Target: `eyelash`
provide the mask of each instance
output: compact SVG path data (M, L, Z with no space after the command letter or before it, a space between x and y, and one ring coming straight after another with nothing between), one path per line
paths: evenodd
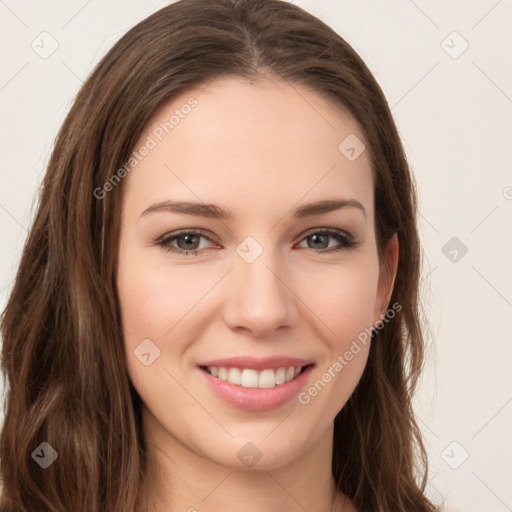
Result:
M300 241L302 241L315 234L328 235L341 243L338 247L318 250L306 248L308 250L319 253L330 253L352 248L356 246L357 242L347 235L340 231L326 228L308 232L303 237ZM160 246L169 252L173 252L187 256L191 255L195 256L204 249L197 249L186 251L171 245L171 242L176 239L181 238L187 235L196 235L206 238L211 241L209 237L203 231L197 230L182 230L169 235L165 235L157 240L156 244Z

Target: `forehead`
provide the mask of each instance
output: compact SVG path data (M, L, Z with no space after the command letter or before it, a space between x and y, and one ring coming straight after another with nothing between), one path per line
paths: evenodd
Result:
M291 206L303 198L309 200L337 197L354 197L366 204L368 213L372 213L373 183L368 151L364 151L355 159L346 157L347 142L358 153L366 142L359 123L342 107L331 102L318 93L302 85L265 80L254 83L225 77L205 86L187 90L164 104L148 124L135 146L134 152L145 145L151 148L129 174L126 180L125 202L142 210L151 202L173 198L210 202L224 205L235 213L241 208L245 213L253 207L262 216L275 210L279 204Z

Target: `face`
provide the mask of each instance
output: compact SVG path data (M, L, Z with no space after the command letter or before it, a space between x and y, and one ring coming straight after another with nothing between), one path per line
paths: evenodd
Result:
M387 308L396 266L397 245L394 237L382 258L378 258L374 228L373 183L368 150L358 154L366 140L358 124L349 114L303 86L266 81L255 84L225 78L182 94L160 109L133 149L150 148L123 181L123 207L117 282L129 375L144 404L144 414L160 433L198 455L227 467L249 467L247 456L259 456L258 469L276 468L300 456L331 432L333 421L352 393L364 370L370 346L368 332Z

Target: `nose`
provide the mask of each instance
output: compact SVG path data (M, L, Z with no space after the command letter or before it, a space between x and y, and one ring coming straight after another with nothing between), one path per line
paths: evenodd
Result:
M250 264L236 254L234 267L229 278L225 284L228 298L224 305L224 320L231 329L241 331L248 331L254 337L268 337L279 328L292 327L298 319L296 296L284 270L284 263L276 258L271 250L265 249L259 257Z

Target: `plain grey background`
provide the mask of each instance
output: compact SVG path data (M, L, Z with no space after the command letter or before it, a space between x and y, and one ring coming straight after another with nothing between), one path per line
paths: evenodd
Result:
M512 437L511 337L509 328L512 310L511 231L512 203L512 72L509 62L512 45L512 4L511 0L452 1L389 0L293 1L331 26L357 50L377 78L388 99L419 186L421 234L426 258L422 285L423 301L430 324L432 347L415 404L430 456L431 469L428 492L435 501L443 497L449 510L499 512L512 511ZM145 0L71 1L0 0L0 43L2 59L0 70L1 151L0 168L0 309L5 305L36 203L36 192L40 183L59 128L83 80L109 48L134 24L170 2Z

